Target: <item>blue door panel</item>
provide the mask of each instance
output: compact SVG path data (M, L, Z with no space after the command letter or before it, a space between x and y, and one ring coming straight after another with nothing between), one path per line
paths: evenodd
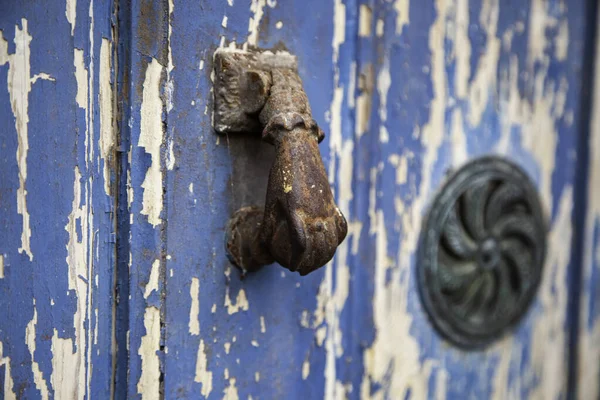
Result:
M0 147L2 168L0 175L1 198L0 299L0 340L3 388L3 398L89 398L91 393L100 398L108 398L111 391L114 271L113 208L111 153L114 140L112 85L113 81L112 2L95 1L92 5L73 2L71 9L62 2L50 2L42 7L33 3L2 2L0 17L0 114L3 128Z
M0 136L0 311L0 383L5 398L253 398L401 399L406 398L597 398L599 393L598 264L599 214L597 208L598 99L590 103L595 6L588 0L507 2L497 0L417 1L150 0L125 2L68 0L37 6L29 2L0 5L0 117L5 128ZM481 351L461 351L442 339L430 323L416 289L417 250L423 221L431 201L450 173L472 158L489 154L502 155L522 167L536 183L548 222L548 253L541 286L534 302L516 329ZM303 278L273 264L243 278L224 255L224 230L230 216L242 205L263 205L273 148L256 138L240 135L219 136L212 130L212 56L217 48L245 49L256 46L295 53L314 117L327 135L320 149L337 202L348 221L348 236L329 265Z

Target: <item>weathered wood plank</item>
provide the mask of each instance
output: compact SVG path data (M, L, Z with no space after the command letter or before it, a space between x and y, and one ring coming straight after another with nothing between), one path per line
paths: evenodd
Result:
M33 3L8 2L2 5L0 20L0 119L4 128L0 140L1 163L0 182L2 202L0 206L1 230L0 317L0 366L3 384L3 398L88 398L91 394L108 399L112 389L112 369L114 250L112 156L114 139L113 72L112 1L79 2L70 0L66 2L52 1L42 7Z
M588 152L587 166L586 199L586 210L582 210L585 217L582 238L583 238L582 271L580 301L579 335L577 339L578 352L577 369L577 394L579 399L591 399L600 397L600 342L600 39L600 31L596 31L595 48L595 68L593 78L594 85L590 119L589 124L589 140L585 147ZM600 21L599 13L596 21Z
M164 148L173 170L166 163L166 317L165 397L224 396L298 396L367 398L438 397L442 398L534 396L547 398L564 397L567 391L569 315L567 311L571 280L572 210L577 189L574 176L580 135L581 82L576 78L584 63L585 2L536 1L518 5L489 0L421 3L398 1L310 3L251 2L172 4L169 35L172 66L167 83L171 94ZM304 280L271 267L241 282L228 264L220 244L227 217L240 205L261 200L247 188L260 187L260 179L252 175L265 170L265 162L248 155L263 151L261 146L246 139L215 137L210 126L210 59L216 46L242 46L246 43L268 47L280 42L299 56L300 69L315 116L329 134L321 149L339 202L350 223L350 235L331 265ZM538 185L551 226L548 263L537 301L515 333L482 352L466 353L447 346L432 329L420 305L414 283L415 253L423 213L449 168L459 166L469 158L490 152L507 155L526 169Z

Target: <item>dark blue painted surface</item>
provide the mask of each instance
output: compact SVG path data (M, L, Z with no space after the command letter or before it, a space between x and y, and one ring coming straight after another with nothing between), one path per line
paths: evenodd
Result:
M96 0L89 2L49 3L42 11L32 5L2 4L0 51L0 117L6 130L0 135L0 241L4 275L0 275L0 380L7 398L68 398L145 398L452 398L562 398L570 395L566 375L575 370L580 398L597 398L600 335L597 300L598 197L594 169L600 134L592 129L587 138L587 96L580 78L589 62L589 24L593 23L586 1L397 1L351 0L311 1L242 0L187 2L150 0L114 3ZM521 165L536 181L548 215L550 252L538 298L516 331L484 351L462 353L441 340L427 320L415 289L415 253L423 213L448 172L476 155L501 153ZM241 280L223 252L223 231L230 214L242 205L262 202L271 149L256 139L216 136L211 127L212 89L212 55L218 46L284 47L298 56L299 70L316 119L328 135L320 147L339 206L349 221L349 236L330 265L302 279L274 265ZM25 18L31 40L30 77L45 72L26 95L29 107L26 197L31 229L31 255L20 253L23 218L16 208L20 184L17 152L19 137L10 95L20 88L8 82L15 55L15 27L23 30ZM581 276L580 332L568 329L578 317L573 308L577 277ZM591 142L587 182L578 177L586 140ZM110 112L99 94L103 83L112 88ZM91 75L77 83L76 53L83 55L80 65ZM76 4L74 33L65 13L68 4ZM103 45L117 51L108 63L101 56ZM101 138L102 120L111 121L108 137ZM573 230L585 228L581 243ZM588 204L585 212L573 213L580 204ZM110 183L105 192L105 162ZM579 354L570 353L579 342Z
M89 398L91 392L99 398L109 398L111 390L114 270L114 235L112 206L114 198L105 192L103 169L109 158L101 158L100 142L101 112L111 113L99 104L100 78L111 87L113 67L107 58L103 67L100 56L103 40L110 56L112 1L95 1L91 5L80 2L77 8L73 34L65 13L65 2L50 2L42 7L33 3L3 2L0 8L0 118L3 127L0 146L2 169L0 175L2 228L0 237L4 276L0 280L0 337L3 365L3 398ZM90 78L77 83L74 58L77 51L82 55L81 64ZM23 214L29 215L30 253L26 250L20 234L28 229ZM20 178L24 181L26 212L18 209ZM19 31L30 36L30 43L21 41ZM19 146L23 157L21 164L17 162ZM78 90L82 91L79 105L76 100ZM32 86L27 94L28 79ZM112 93L107 93L111 105Z

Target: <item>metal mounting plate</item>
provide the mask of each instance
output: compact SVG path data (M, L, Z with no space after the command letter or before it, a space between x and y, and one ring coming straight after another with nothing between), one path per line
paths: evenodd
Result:
M271 81L270 72L275 68L297 69L297 61L296 57L286 52L258 51L260 50L246 51L226 48L217 50L214 55L214 105L213 124L216 131L223 134L228 133L253 132L259 131L260 127L257 115L267 99Z

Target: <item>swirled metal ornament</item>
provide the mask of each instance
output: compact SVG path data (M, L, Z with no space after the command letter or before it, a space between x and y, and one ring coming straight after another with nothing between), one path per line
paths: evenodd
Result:
M421 298L433 324L446 339L458 346L467 349L479 349L499 337L519 321L530 305L540 283L545 256L547 230L540 201L535 187L524 171L514 164L502 158L491 156L473 160L452 175L434 199L423 226L417 268L418 284Z

